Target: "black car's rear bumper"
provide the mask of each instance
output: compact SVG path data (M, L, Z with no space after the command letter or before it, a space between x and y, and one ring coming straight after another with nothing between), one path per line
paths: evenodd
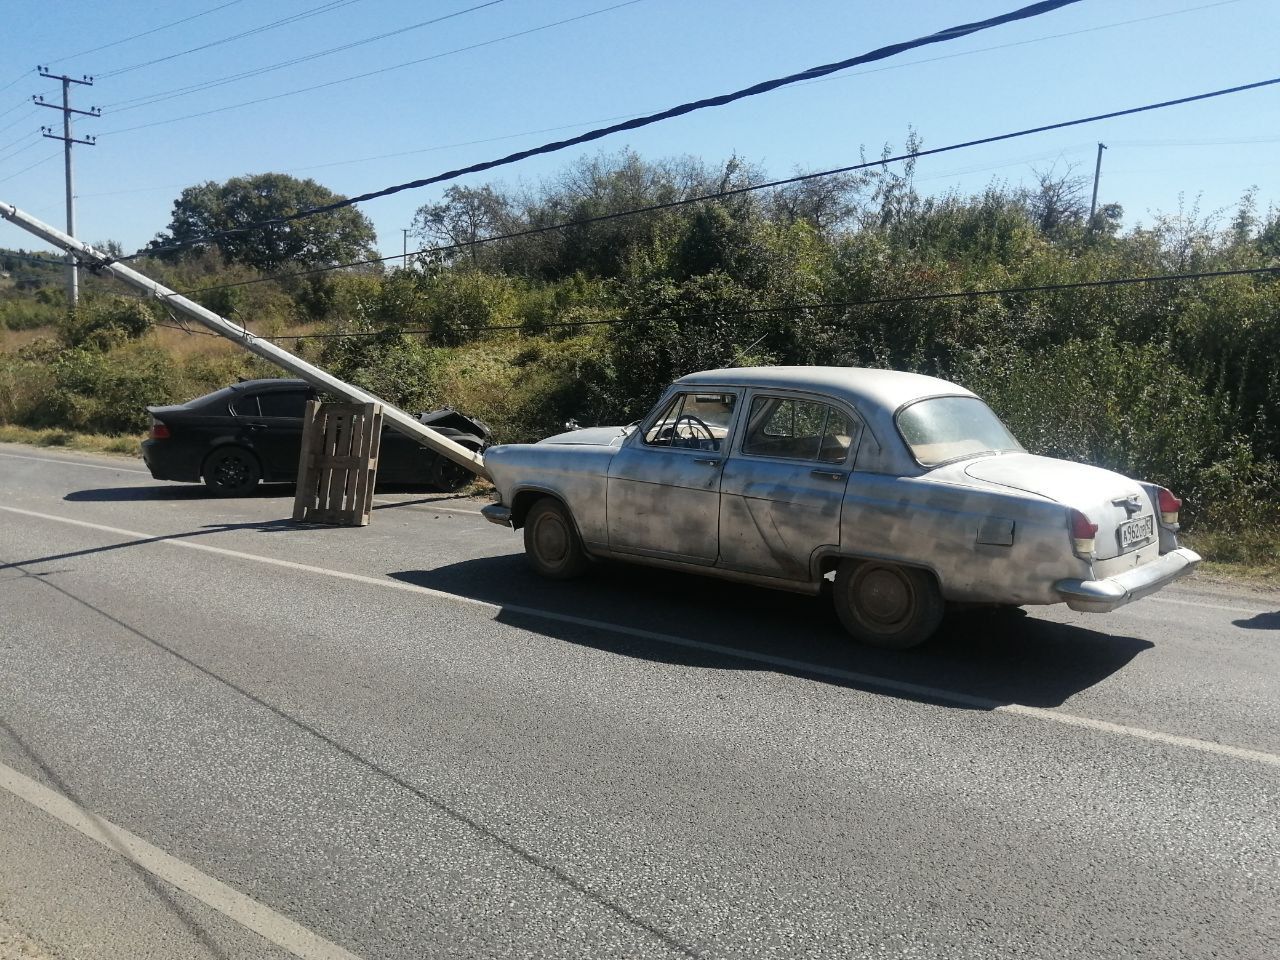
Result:
M142 442L141 448L144 461L154 479L189 482L200 482L199 456L192 451L170 441L149 439Z

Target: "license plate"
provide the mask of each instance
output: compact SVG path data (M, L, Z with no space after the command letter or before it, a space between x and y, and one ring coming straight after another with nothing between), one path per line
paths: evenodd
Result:
M1122 550L1144 543L1154 536L1154 515L1149 515L1120 523L1118 530L1120 543Z

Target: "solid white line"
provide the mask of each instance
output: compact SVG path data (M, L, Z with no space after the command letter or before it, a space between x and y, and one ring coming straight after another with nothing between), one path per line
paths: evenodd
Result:
M181 890L295 956L307 960L360 960L359 957L226 884L208 875L8 766L0 762L0 787L130 861L142 869Z
M1230 612L1249 614L1257 614L1270 612L1266 609L1253 609L1195 601L1188 601L1165 597L1151 596L1143 599L1163 603L1219 610Z
M1280 767L1280 755L1069 714L1055 710L1006 703L952 691L745 650L646 629L515 604L497 604L408 583L325 568L178 539L156 539L155 535L0 505L0 511L91 529L124 537L189 549L428 597L495 613L516 614L715 654L776 667L966 707L1032 718Z
M481 511L473 509L439 504L433 501L425 503L411 501L391 501L383 499L375 498L371 501L376 505L393 506L408 505L418 507L424 510L430 509L481 516Z
M149 471L126 467L115 467L99 464L93 464L70 458L59 458L28 456L0 452L0 457L39 462L78 466L93 469L108 470L120 472L130 472L149 475Z

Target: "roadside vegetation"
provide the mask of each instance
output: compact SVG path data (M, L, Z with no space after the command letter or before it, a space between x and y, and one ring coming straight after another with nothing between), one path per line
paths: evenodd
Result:
M351 209L301 238L287 231L194 250L166 251L169 241L333 198L313 182L270 174L189 188L175 201L173 219L138 268L266 337L295 337L282 345L410 410L448 403L492 423L500 441L530 440L558 431L569 417L584 425L639 418L670 379L693 370L744 364L849 364L914 370L953 379L983 395L1031 451L1090 462L1166 484L1182 496L1195 541L1209 556L1275 573L1280 513L1280 276L1262 275L916 300L912 296L1274 266L1280 263L1280 214L1258 210L1250 194L1232 211L1201 212L1194 203L1126 228L1121 207L1105 203L1089 223L1086 183L1067 171L1045 171L1033 190L994 183L977 195L925 196L916 189L912 167L886 167L546 232L542 228L749 186L766 176L738 159L714 166L692 158L650 161L627 152L585 159L539 185L454 186L418 212L413 233L430 254L261 283L265 271L324 267L368 257L371 225ZM168 312L90 274L79 311L67 312L57 262L6 261L0 251L0 368L0 423L63 434L135 435L148 425L144 405L184 400L243 377L279 373L220 339L186 333Z

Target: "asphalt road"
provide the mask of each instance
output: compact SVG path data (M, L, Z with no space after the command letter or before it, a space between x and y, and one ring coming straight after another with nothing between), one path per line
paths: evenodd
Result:
M368 529L301 528L287 522L292 497L278 489L239 501L208 499L198 487L153 482L138 462L0 445L0 948L9 929L52 957L683 958L908 957L1275 958L1280 947L1280 596L1194 581L1101 618L1050 608L1023 615L956 615L926 648L893 656L848 645L823 602L660 572L608 566L571 585L539 581L524 570L517 536L482 521L474 504L413 492L383 493Z

